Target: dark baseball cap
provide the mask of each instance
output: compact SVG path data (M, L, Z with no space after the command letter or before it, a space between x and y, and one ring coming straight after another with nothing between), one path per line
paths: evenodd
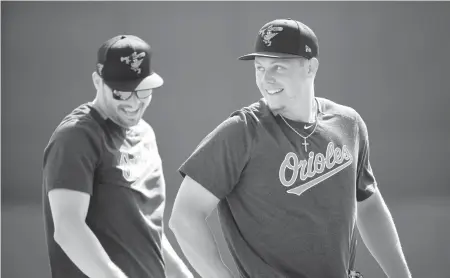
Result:
M118 35L104 42L97 52L97 73L102 77L104 81L110 88L121 91L131 91L145 89L152 89L162 86L163 80L158 74L154 72L151 66L152 54L150 45L140 38L132 35Z
M254 60L255 56L277 58L294 58L303 57L309 59L314 57L318 57L319 51L318 40L315 34L308 26L298 21L289 18L287 19L277 19L267 23L259 30L256 40L254 53L244 55L238 58L240 60Z

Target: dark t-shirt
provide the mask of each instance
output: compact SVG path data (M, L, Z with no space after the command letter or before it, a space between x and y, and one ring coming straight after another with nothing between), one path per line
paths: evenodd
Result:
M320 277L335 278L347 277L355 247L356 203L370 197L376 188L376 182L369 161L369 146L367 129L360 115L353 109L322 98L316 98L318 104L318 122L316 130L307 140L309 150L305 151L304 140L285 124L282 118L273 114L269 109L264 99L235 112L202 140L193 153L179 168L182 176L188 175L220 199L218 211L225 238L242 277L261 278L265 277L314 278ZM304 124L287 120L301 135L307 136L313 128L305 129Z
M114 263L130 277L137 278L165 278L161 244L163 225L163 214L165 203L165 185L160 157L158 151L154 133L149 124L142 120L135 126L127 130L108 120L103 119L97 111L89 104L83 104L66 116L52 135L44 152L43 171L43 195L45 228L52 278L75 278L87 277L76 266L53 239L54 227L48 199L49 190L59 188L70 189L87 193L91 196L86 222Z

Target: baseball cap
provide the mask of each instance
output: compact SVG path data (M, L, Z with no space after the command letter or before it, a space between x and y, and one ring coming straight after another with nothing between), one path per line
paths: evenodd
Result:
M254 52L239 57L238 60L253 60L256 56L276 58L294 58L303 57L309 59L314 57L318 57L319 51L318 40L315 34L308 26L298 21L289 18L287 19L277 19L267 23L259 30L256 40Z
M152 89L162 86L163 80L158 74L154 72L151 66L152 53L150 45L140 38L132 35L118 35L108 40L102 44L97 53L97 73L102 77L104 81L110 88L121 91L131 91L145 89Z

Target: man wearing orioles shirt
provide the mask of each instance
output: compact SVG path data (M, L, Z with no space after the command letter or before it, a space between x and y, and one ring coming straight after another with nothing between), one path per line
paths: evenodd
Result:
M314 81L318 68L318 41L313 31L303 23L290 19L278 19L263 25L258 34L254 52L239 58L243 60L254 60L257 86L264 98L233 113L201 141L195 150L179 169L184 179L177 195L169 224L189 261L202 277L233 277L232 272L223 264L212 234L205 219L217 206L224 235L241 277L264 278L331 278L362 277L354 268L354 257L357 226L365 243L389 278L411 278L393 221L380 193L369 160L369 144L367 128L361 116L352 108L315 96Z

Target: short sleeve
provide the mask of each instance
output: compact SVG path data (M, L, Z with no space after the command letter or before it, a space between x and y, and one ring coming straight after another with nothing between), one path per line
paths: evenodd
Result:
M183 163L179 169L180 174L184 177L187 175L203 186L218 198L223 199L230 193L238 182L242 172L249 159L252 147L253 129L253 125L251 120L247 118L243 111L234 114L224 121L203 139L187 160Z
M44 152L43 175L44 186L46 192L56 188L62 188L75 190L87 193L92 195L93 189L94 175L98 159L100 155L100 150L98 140L98 135L93 131L88 128L75 125L71 126L67 126L56 131L52 137Z
M367 127L360 115L357 115L357 120L359 147L357 179L357 201L360 202L370 197L376 190L377 185L376 181L370 162L370 152L369 139Z

